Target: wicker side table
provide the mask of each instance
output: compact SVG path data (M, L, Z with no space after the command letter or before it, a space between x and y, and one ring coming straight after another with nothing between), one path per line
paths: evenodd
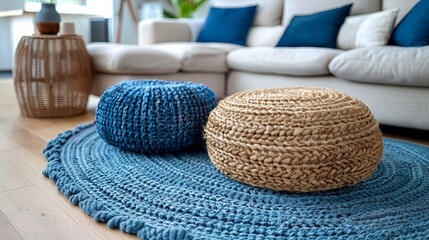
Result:
M91 89L93 80L91 62L84 43L81 37L75 35L61 36L55 36L43 35L41 36L25 36L21 38L16 51L14 77L14 84L17 97L21 110L23 116L37 118L64 117L85 113L86 106Z

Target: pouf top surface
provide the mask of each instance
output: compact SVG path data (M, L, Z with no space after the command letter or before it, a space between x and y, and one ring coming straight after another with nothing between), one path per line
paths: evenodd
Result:
M161 90L164 92L185 94L188 93L194 93L196 94L202 91L203 93L214 97L215 93L203 84L188 82L174 81L170 81L151 79L147 79L145 80L126 80L112 86L107 89L106 92L115 91L125 91L132 94L136 97L144 96L144 91L152 91ZM157 94L161 94L161 92L156 92ZM139 91L137 92L131 90L133 90Z
M266 89L247 91L235 94L225 99L221 104L222 106L230 108L235 111L242 112L251 112L263 114L279 113L296 115L301 113L312 114L323 114L327 109L329 112L336 111L358 111L367 110L367 107L358 100L347 95L341 92L326 88L310 87L294 87L290 88Z
M225 131L238 126L246 134L246 138L255 139L258 144L272 146L288 146L292 144L289 140L293 140L296 147L310 146L327 144L328 138L331 144L353 139L363 135L367 135L379 130L377 121L373 117L369 108L360 101L341 92L326 88L310 87L287 88L252 90L235 94L222 100L212 113L214 119L219 119L220 126L226 128ZM272 137L260 139L265 134L269 134Z
M202 84L187 82L166 81L162 80L152 79L145 79L143 80L126 80L116 84L116 87L142 87L149 88L153 87L156 88L160 86L164 88L181 88L186 87L186 88L190 87L194 87L201 86Z

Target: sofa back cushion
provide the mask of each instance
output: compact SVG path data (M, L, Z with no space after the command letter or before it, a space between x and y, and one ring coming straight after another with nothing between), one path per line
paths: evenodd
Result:
M254 19L255 14L257 6L246 6L248 7L230 8L222 8L212 7L199 35L196 40L198 42L218 42L236 44L245 46L246 44L248 34Z
M258 5L253 23L254 26L273 26L281 24L283 7L283 0L213 0L213 6L218 7L230 8L231 7L238 7L251 6Z
M399 8L399 12L396 20L396 24L398 24L404 17L420 0L383 0L382 7L384 9Z
M257 14L252 28L248 37L248 46L252 47L257 46L275 46L283 32L279 30L278 26L274 27L268 27L260 28L254 26L271 26L279 24L287 25L294 15L310 14L342 6L348 3L354 3L350 15L358 15L376 12L382 10L395 8L399 8L399 13L396 20L396 25L404 17L419 0L277 0L214 0L215 3L232 6L239 4L253 4L257 1L260 5L260 9L257 10ZM277 5L268 3L273 1L277 1ZM283 13L278 9L283 8Z
M422 0L414 6L395 28L392 34L391 43L394 45L409 47L416 47L429 45L429 0Z
M287 27L282 37L276 47L314 47L335 48L336 46L337 36L342 24L351 11L352 4L348 4L348 5L320 12L315 14L294 16Z
M350 15L356 15L374 12L381 10L381 0L284 0L283 25L288 25L293 16L298 15L312 14L318 12L331 9L353 3Z
M337 39L337 47L346 50L358 47L381 46L387 44L389 40L394 27L395 22L399 9L397 8L390 9L387 9L383 11L372 13L353 16L348 17L342 26Z
M279 25L275 26L256 26L252 27L248 35L247 40L247 46L252 47L274 47L278 42L284 31L284 30L283 26Z

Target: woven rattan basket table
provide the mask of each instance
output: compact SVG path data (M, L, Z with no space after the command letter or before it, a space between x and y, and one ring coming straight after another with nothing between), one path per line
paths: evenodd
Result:
M80 114L85 111L93 80L91 62L82 38L76 35L57 36L45 35L39 36L26 36L22 37L18 45L16 52L14 76L14 84L17 97L21 110L22 116L37 118L62 117L70 116Z

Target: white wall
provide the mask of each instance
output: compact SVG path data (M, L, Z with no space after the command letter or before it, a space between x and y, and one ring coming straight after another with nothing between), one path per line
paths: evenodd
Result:
M13 69L13 65L15 50L22 36L29 36L33 34L37 31L35 27L34 20L34 14L29 13L21 16L10 17L0 18L0 70L9 70ZM67 22L73 22L75 26L76 33L81 36L87 44L90 40L90 20L91 16L83 15L77 15L61 14L62 21Z
M12 39L10 23L10 18L0 18L0 33L1 31L0 38L0 70L11 70L13 65L13 55L14 51L12 45ZM0 11L23 9L24 4L24 0L0 0Z
M11 10L24 9L24 0L0 0L0 11Z
M21 37L25 35L31 35L36 31L34 23L34 13L27 13L21 16L7 17L0 17L0 70L11 70L13 67L13 61L16 47ZM82 36L85 42L90 42L90 20L91 16L87 15L61 14L62 21L75 23L76 33ZM24 9L24 0L0 0L0 11ZM114 0L107 0L106 4L112 3ZM113 36L113 31L109 31L109 35ZM109 9L106 5L103 9ZM131 30L123 29L127 32ZM89 4L92 1L88 1Z
M21 36L24 35L30 35L35 32L33 21L33 15L29 14L28 16L24 16L8 18L0 18L0 70L4 70L11 69L13 65L13 61L14 51ZM125 5L123 19L121 38L121 43L128 44L137 44L137 26L132 19L129 10L128 5ZM74 15L69 15L61 14L62 21L71 22L75 22L76 31L86 42L90 42L90 16ZM118 14L120 0L113 0L114 4L113 13L112 12L113 18L109 20L109 41L112 42L114 41L115 32L117 24L117 12ZM24 0L0 0L0 10L22 9ZM196 17L201 17L207 14L209 3L198 12ZM133 0L135 8L139 0ZM138 10L136 9L136 13L139 19L140 14ZM168 0L160 0L164 2Z
M211 3L212 2L208 1L200 7L197 11L194 16L194 18L203 18L205 19L208 15L210 9Z
M11 32L11 44L13 53L12 55L12 59L14 59L14 51L18 45L19 42L22 36L27 36L32 35L35 31L35 26L33 22L33 18L34 18L32 14L27 14L17 17L13 17L9 18L9 25L11 29L10 34Z
M80 15L68 15L62 14L61 17L62 22L71 22L75 24L75 28L76 34L80 35L86 43L89 43L90 39L91 32L90 25L90 16Z
M1 31L0 38L0 70L8 70L12 69L12 58L13 50L11 47L11 43L10 26L8 18L0 18L0 33Z
M129 9L128 4L124 4L123 17L122 24L121 39L121 43L128 44L137 44L137 25L133 22ZM117 26L118 14L120 3L121 0L114 0L114 12L111 31L114 37L116 33ZM134 4L134 7L137 8L137 0L133 0ZM139 15L137 9L136 10L135 8L137 17L139 17Z
M129 10L128 5L124 5L123 20L121 36L121 43L128 44L137 44L137 26L132 20ZM121 0L114 0L114 10L113 8L114 14L113 21L111 21L109 30L110 36L110 40L113 42L116 31L117 23L117 16L119 9L119 5ZM195 18L204 18L207 16L210 6L210 1L206 1L208 2L202 6L199 11L196 11ZM137 8L139 0L134 0L134 7ZM140 14L139 9L136 9L136 13L138 18L140 19ZM165 2L170 0L157 0L163 2L168 6ZM154 1L152 0L143 0L143 3L150 1Z

